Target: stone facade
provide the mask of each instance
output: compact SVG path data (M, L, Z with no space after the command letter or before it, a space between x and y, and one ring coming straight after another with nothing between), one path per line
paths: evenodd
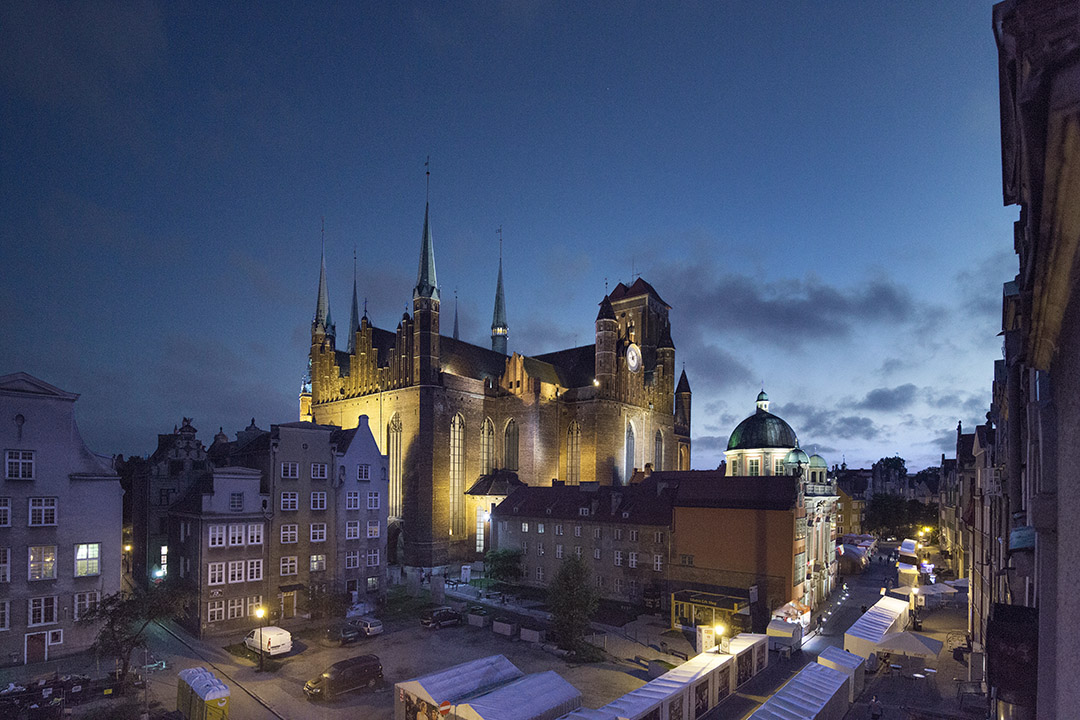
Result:
M85 650L93 643L98 629L77 624L78 616L101 598L119 592L121 584L122 492L118 475L114 472L111 459L91 452L82 441L73 413L77 394L66 392L22 372L0 377L0 439L5 457L0 493L0 664L36 663Z

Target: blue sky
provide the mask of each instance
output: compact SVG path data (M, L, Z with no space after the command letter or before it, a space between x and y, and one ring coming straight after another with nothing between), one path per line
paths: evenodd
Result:
M933 464L951 445L957 421L981 421L989 403L993 360L1000 356L1000 286L1017 272L1011 239L1016 210L1001 203L997 76L990 3L542 3L140 4L13 2L0 7L0 303L0 372L26 371L81 395L77 411L84 437L99 453L146 453L183 416L192 416L203 435L294 419L315 301L321 221L324 217L331 304L340 329L347 321L355 247L360 287L376 325L392 328L411 299L423 220L425 158L431 155L431 218L447 330L457 290L463 339L488 346L498 254L497 227L503 227L510 348L528 355L591 342L596 308L605 288L640 272L672 306L673 338L694 390L694 467L715 467L733 425L750 413L761 382L806 447L856 467L899 452L913 469Z

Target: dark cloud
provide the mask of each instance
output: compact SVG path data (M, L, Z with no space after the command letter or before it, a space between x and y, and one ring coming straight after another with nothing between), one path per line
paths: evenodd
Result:
M927 444L934 448L938 449L947 455L951 455L955 456L956 444L956 432L953 430L942 434L927 442Z
M927 401L931 406L951 411L962 417L979 416L989 409L990 398L988 393L969 393L947 392L939 394L934 391L929 391Z
M905 369L911 366L911 362L906 359L896 358L889 358L883 361L878 373L883 376L888 376Z
M956 284L961 294L961 304L967 314L975 316L976 323L986 320L1001 320L1003 283L1014 279L1017 269L1017 258L1012 251L1003 249L969 266L955 275Z
M836 440L874 440L880 438L880 430L870 418L851 415L841 415L835 411L796 403L788 404L773 406L772 411L786 420L792 427L800 438L812 437Z
M692 437L692 447L695 452L699 451L708 453L717 451L721 453L727 448L728 436L724 435L709 435L705 436Z
M892 388L879 388L869 391L864 399L853 405L858 409L889 412L895 412L911 406L915 402L919 389L914 385L909 383Z

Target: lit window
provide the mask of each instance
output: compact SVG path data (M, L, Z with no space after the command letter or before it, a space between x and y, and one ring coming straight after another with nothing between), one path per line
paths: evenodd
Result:
M380 521L376 520L369 520L367 523L367 538L371 539L380 537Z
M228 562L228 582L231 584L244 582L245 574L245 560L238 560Z
M247 604L247 613L248 617L256 617L257 611L262 605L262 596L259 595L248 597Z
M33 497L29 499L29 526L55 526L57 523L57 498L53 497Z
M314 554L310 556L310 571L314 572L317 571L322 571L326 569L326 554Z
M756 458L748 459L748 476L760 476L760 459Z
M529 527L528 522L522 522L521 527L521 532L523 533L527 533L529 529Z
M90 543L88 544L79 544L75 546L75 576L78 577L100 575L100 543Z
M281 477L284 479L299 479L299 464L296 462L282 462L281 467Z
M28 550L28 580L32 581L52 579L56 579L56 546L30 546Z
M348 521L346 524L346 540L355 540L360 538L360 521Z
M346 510L360 510L360 494L356 491L350 491L346 493Z
M10 480L29 479L34 479L34 451L26 450L6 450L6 473L5 478Z
M280 561L280 574L283 576L296 575L298 570L297 556L289 556L287 557L282 557Z
M580 442L581 434L580 427L577 422L571 422L567 434L567 463L566 482L570 485L576 485L580 483L580 466L581 462L580 449Z
M545 527L544 523L537 523L537 533L542 535L545 531Z
M28 626L34 626L57 623L57 599L54 595L53 597L40 597L28 599Z
M213 562L208 564L208 585L218 585L225 584L225 562Z
M7 497L0 498L0 527L10 527L11 521L10 509L11 507L11 498Z
M326 492L311 492L311 510L326 510Z
M490 419L486 419L482 425L480 431L480 471L481 475L490 474L494 468L494 429Z
M326 523L313 523L310 527L310 542L324 542L326 539Z
M280 542L283 544L287 544L296 543L298 540L298 524L283 524L281 527L281 535Z
M263 566L263 559L249 559L247 562L247 581L258 581L262 580Z
M225 535L226 525L209 525L209 547L223 547L225 544Z
M298 509L298 492L283 492L281 495L281 511L294 511Z
M244 492L235 492L230 494L230 510L234 512L242 512L244 509Z
M465 512L465 425L461 414L457 414L451 419L449 438L449 504L450 534L460 536L466 535Z
M369 593L377 592L379 588L379 578L376 576L371 576L367 578L367 589Z
M327 463L311 463L311 478L314 480L327 479Z
M208 622L218 622L224 620L225 615L225 604L224 600L213 600L208 603Z

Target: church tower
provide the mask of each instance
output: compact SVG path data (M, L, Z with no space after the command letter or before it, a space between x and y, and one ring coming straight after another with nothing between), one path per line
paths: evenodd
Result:
M357 279L356 266L356 253L354 248L354 278L350 319L349 325L347 331L347 352L351 355L355 352L357 335L359 328L360 319L358 305Z
M440 370L439 313L440 295L437 283L433 244L429 220L429 203L426 204L417 282L413 295L414 344L413 357L413 383L421 385L430 385L437 384Z
M311 345L308 362L308 369L302 384L300 402L300 418L310 417L312 402L319 402L328 391L330 378L335 361L335 330L331 314L326 275L325 241L323 241L316 307L311 327Z
M601 302L596 321L595 369L595 381L598 387L598 393L602 395L613 393L616 374L616 364L618 325L614 311L607 295Z
M492 326L491 327L492 351L507 355L508 328L503 285L501 243L500 238L500 256Z

